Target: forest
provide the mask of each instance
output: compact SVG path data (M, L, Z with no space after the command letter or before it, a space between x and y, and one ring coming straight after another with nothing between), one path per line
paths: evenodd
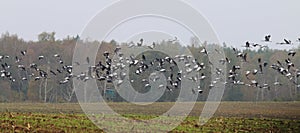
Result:
M88 45L100 45L95 63L104 62L107 58L103 53L107 52L111 55L121 45L130 45L125 43L120 43L113 40L109 42L101 41L94 41L82 40L78 35L70 36L60 40L55 38L55 32L44 32L38 35L38 41L25 41L14 34L9 34L8 32L1 35L0 42L0 62L1 66L0 89L0 102L37 102L54 103L77 102L76 96L72 82L72 78L81 78L80 75L73 75L72 70L72 61L74 49L78 42ZM226 56L231 61L226 63L227 67L226 73L229 75L229 69L240 65L240 70L236 72L236 80L232 81L230 78L226 79L226 88L222 101L296 101L300 100L300 95L299 91L300 87L298 79L299 78L300 54L290 55L288 52L292 50L299 54L300 48L288 50L270 49L267 47L260 48L255 50L246 48L237 49L228 44L223 43L222 47ZM199 71L199 75L209 75L212 71L216 71L210 69L208 57L202 51L205 46L210 45L205 42L200 46L190 45L185 46L181 45L177 42L163 41L155 45L163 47L170 47L180 49L184 47L190 50L197 62L204 64L203 70ZM114 102L120 102L124 101L115 90L114 84L106 79L100 81L99 76L97 82L99 91L106 97L106 100ZM147 92L146 84L139 80L145 79L149 76L150 72L146 72L140 75L135 75L136 67L131 67L129 77L133 80L132 85L138 92ZM135 55L135 59L142 60L146 56L148 60L152 60L169 57L166 54L148 49L150 50L143 53L144 54ZM170 91L165 91L163 95L158 101L163 102L176 100L181 89L186 89L180 87L180 82L178 82L177 89ZM208 77L202 80L200 86L203 91L198 97L198 101L205 101L212 83L212 79ZM276 70L272 68L272 65L282 63L284 67L285 65L292 62L294 64L289 69L288 76L281 74ZM87 80L95 79L97 73L91 69L83 73L87 76L82 79ZM248 75L247 71L253 73L254 69L259 69L259 62L264 62L263 73ZM177 74L180 70L175 66L173 71L164 73L166 77ZM244 60L237 56L237 53L247 53L247 61ZM251 83L250 79L254 79L260 83ZM155 71L153 68L148 71ZM236 83L238 80L241 84Z

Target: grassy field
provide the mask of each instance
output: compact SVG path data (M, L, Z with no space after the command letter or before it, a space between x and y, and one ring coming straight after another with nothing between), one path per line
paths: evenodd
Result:
M294 133L300 132L300 102L262 102L258 103L246 102L222 102L213 118L209 120L206 124L202 126L198 125L197 120L205 103L197 103L192 111L183 123L182 123L175 129L171 132L296 132ZM15 103L11 104L5 103L0 103L0 131L3 132L104 132L93 124L81 110L80 106L77 104L43 104L21 103ZM128 118L136 120L142 120L156 117L167 111L174 103L155 103L146 107L134 105L127 103L109 103L109 106L119 113ZM116 132L122 132L121 128L116 130ZM119 123L111 123L115 125Z

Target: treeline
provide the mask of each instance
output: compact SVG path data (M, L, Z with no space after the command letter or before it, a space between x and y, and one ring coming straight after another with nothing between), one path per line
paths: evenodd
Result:
M101 44L97 56L96 62L105 60L103 54L105 50L112 54L118 45L113 39L111 42L97 41L90 42L81 39L78 35L74 36L69 36L61 40L55 40L55 32L50 33L44 32L38 36L39 41L25 41L16 35L11 35L8 33L2 34L0 40L0 52L2 69L0 68L2 72L6 69L11 73L11 79L2 74L0 80L0 102L51 102L55 103L66 102L77 102L76 96L73 86L72 81L62 84L61 83L69 73L62 70L67 66L72 66L72 58L76 42L86 43L88 45L94 45ZM233 85L228 79L224 95L222 100L235 101L277 101L300 100L298 81L294 85L288 78L269 67L278 61L284 62L288 57L294 64L296 70L300 65L300 53L290 58L287 50L276 50L267 48L255 50L248 49L238 50L238 52L247 53L247 63L236 56L236 52L230 46L223 45L226 56L230 59L230 63L227 63L227 69L226 73L235 65L241 66L241 70L238 71L237 79L249 85L251 81L245 76L245 72L249 70L258 69L258 57L269 65L264 69L264 73L249 77L258 81L261 84L268 84L270 88L264 88L242 85ZM207 68L198 73L207 75L208 77L201 82L201 86L203 93L199 95L198 100L205 101L209 92L211 81L214 79L209 78L211 72L209 62L208 57L204 55L200 52L204 47L188 46L189 49L198 62L203 62ZM97 81L100 91L104 95L106 90L112 90L112 95L106 95L107 100L112 101L125 101L114 91L114 85L105 81ZM180 90L174 90L171 92L166 91L159 101L175 101L178 97ZM39 69L48 74L46 78L44 77L38 80L34 78L41 74L30 67L33 63L37 65ZM159 45L180 49L184 47L175 42L163 41ZM148 90L144 88L145 85L138 82L133 82L132 86L140 92L147 92ZM168 56L163 53L157 53L145 52L149 59L154 59L158 57L163 57ZM136 80L141 79L146 79L149 73L135 78L133 74L129 77ZM135 55L137 59L141 59L143 55ZM281 85L274 85L275 81L279 81ZM20 65L24 66L26 70L21 70ZM44 59L40 61L39 56L44 56ZM26 51L26 55L22 55L21 51ZM293 49L299 53L300 49ZM60 54L59 58L53 55ZM51 71L56 74L51 74ZM299 78L297 76L295 80Z

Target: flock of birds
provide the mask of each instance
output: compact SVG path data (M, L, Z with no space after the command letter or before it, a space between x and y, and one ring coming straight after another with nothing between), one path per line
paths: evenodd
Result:
M214 65L209 62L209 63L200 62L188 55L177 55L174 57L158 57L154 59L150 59L145 55L141 55L140 60L134 56L124 57L121 47L116 47L112 53L106 51L102 53L106 60L100 61L94 66L89 66L89 70L76 75L72 72L74 66L65 64L60 54L54 54L52 58L55 58L58 68L51 68L46 70L43 63L48 63L47 59L50 58L42 55L36 57L38 62L29 64L29 66L22 64L22 59L27 56L27 51L25 50L20 51L19 55L12 57L5 55L0 55L0 61L1 65L0 78L5 80L6 79L12 82L17 82L11 71L13 67L17 67L22 76L19 79L23 81L32 80L37 81L60 75L64 78L58 80L58 85L66 84L70 82L72 78L77 78L84 81L94 79L111 83L115 82L118 86L124 83L125 77L128 76L126 72L117 72L117 70L122 70L127 66L134 69L133 73L137 76L154 70L165 74L168 82L167 85L160 84L158 88L166 87L171 92L175 89L179 88L183 77L193 81L202 81L209 77L202 71L209 65ZM256 75L264 73L265 68L270 68L278 72L278 74L285 77L299 88L300 86L295 79L300 76L300 70L296 68L292 60L297 51L291 50L287 52L288 58L283 61L278 60L273 65L259 57L257 61L257 68L251 70L241 71L241 66L232 64L232 68L226 72L222 69L216 68L215 72L219 75L221 74L228 73L227 80L223 81L224 84L243 85L251 87L257 87L266 89L270 89L271 84L261 83L256 79ZM149 46L144 45L144 40L142 39L135 44L134 42L129 43L128 48L142 47L146 47L151 50L155 49L156 45L155 43ZM238 59L239 57L243 62L247 63L248 61L247 53L240 52L237 48L231 48ZM264 48L268 46L255 43L252 43L247 41L244 46L247 50L255 47ZM203 89L200 85L195 88L191 88L191 94L203 93ZM223 59L219 59L219 63L223 65L227 65L232 63L230 58L227 57ZM293 45L292 41L284 38L283 42L276 43L280 45ZM149 79L141 79L145 88L150 87L151 85ZM178 62L183 62L185 65L184 70L179 70L176 67ZM216 79L211 79L212 81L208 87L214 87L215 84L222 81ZM204 55L208 55L209 53L204 47L198 52ZM266 35L263 41L266 42L271 42L271 35ZM191 77L187 77L186 75L194 72L199 73L197 76ZM160 80L157 75L150 80L156 81ZM272 84L275 85L282 85L281 81L277 81ZM248 81L242 81L242 76L239 75L245 75ZM86 56L86 63L90 65L90 58ZM81 65L78 61L73 65ZM175 40L171 40L171 42L177 41L177 37ZM135 82L134 80L130 80L130 82ZM300 42L300 38L296 41ZM13 62L13 64L9 64L9 62Z
M69 73L68 74L65 78L65 79L73 77L72 76L72 66L70 65L65 65L64 62L59 54L54 54L53 57L55 57L57 61L57 63L61 65L63 67L55 69L48 70L42 69L43 64L48 62L45 56L41 55L37 57L38 61L37 63L32 63L27 66L26 67L25 63L21 61L27 56L27 50L22 50L19 55L14 56L16 57L11 57L8 55L0 55L0 61L2 69L0 72L0 76L2 79L6 79L12 82L16 82L17 78L13 76L12 68L15 67L21 76L18 78L23 81L27 81L33 79L34 81L38 81L42 79L48 79L50 74L56 76L59 74ZM58 83L62 84L67 81L61 81ZM11 64L8 63L11 62Z
M259 74L263 75L264 73L265 68L270 68L274 70L280 75L284 77L299 88L300 88L300 85L297 80L300 75L300 71L295 65L292 61L292 60L296 54L296 51L290 49L287 53L287 58L283 60L285 61L278 60L277 59L275 63L271 64L269 62L265 61L264 62L262 58L257 58L257 68L256 68L252 70L247 70L241 73L245 75L245 76L248 81L244 82L236 78L238 74L237 71L241 69L241 66L237 65L233 65L232 69L229 70L229 74L228 79L230 79L231 80L233 84L243 85L251 87L256 87L270 90L271 84L265 83L265 81L261 81L264 83L260 83L259 80L256 80L256 75ZM263 45L256 43L250 43L248 40L243 47L246 47L246 49L256 48L254 47L264 48L268 47L267 45ZM248 62L247 57L247 53L239 52L236 48L232 48L234 52L238 58L242 58L242 61L246 63ZM283 39L283 42L277 43L275 44L284 45L293 45L292 41L287 39ZM266 35L263 41L266 42L271 42L271 35ZM276 81L272 84L275 86L279 86L283 85L281 82L276 79ZM226 60L222 60L222 62L225 62L230 63L230 59L226 58ZM300 42L300 38L298 38L297 41Z

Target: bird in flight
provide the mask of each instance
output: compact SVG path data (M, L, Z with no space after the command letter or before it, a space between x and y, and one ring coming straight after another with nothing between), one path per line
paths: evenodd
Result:
M245 45L246 48L250 48L250 42L248 40Z
M206 49L204 48L199 52L202 53L208 56L208 53Z
M143 39L142 37L140 40L141 41L137 43L137 46L142 46L144 40Z
M271 42L271 35L266 35L265 38L265 40L263 41L267 42Z
M296 53L296 51L292 50L291 49L288 53L288 56L290 56L294 57Z
M26 55L27 51L25 50L20 52L22 53L21 54L24 56Z
M288 44L288 45L292 44L291 40L285 39L282 41L284 42L276 43L281 45Z

